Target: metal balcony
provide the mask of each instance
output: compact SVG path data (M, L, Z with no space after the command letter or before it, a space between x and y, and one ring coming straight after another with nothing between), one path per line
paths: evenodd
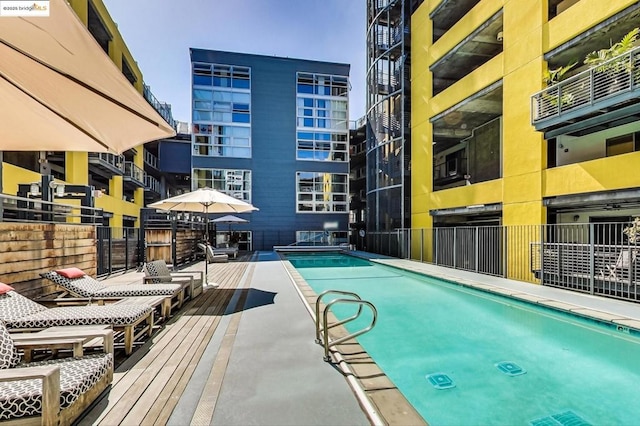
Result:
M136 187L145 188L145 174L143 170L130 161L125 161L124 166L124 172L123 181L132 185Z
M109 178L116 175L121 176L124 172L124 156L107 153L89 153L88 156L89 166L92 172L96 172L104 177Z
M144 163L157 170L158 170L158 157L153 154L147 150L145 148L144 153Z
M145 175L145 191L151 191L156 193L159 194L161 193L161 186L160 181L159 181L154 177L150 175L146 174Z
M149 103L175 131L177 127L177 121L173 118L170 104L163 102L161 102L152 94L150 86L144 85L143 88L143 96Z
M640 111L640 49L635 49L549 87L531 96L531 121L537 131L544 131L546 139L564 134L573 134L578 136L637 120L633 117Z

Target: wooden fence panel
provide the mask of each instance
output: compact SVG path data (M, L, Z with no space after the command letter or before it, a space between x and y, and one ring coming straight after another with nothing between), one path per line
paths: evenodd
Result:
M0 223L0 281L10 285L22 294L31 297L37 296L55 291L55 286L47 280L41 279L40 274L51 270L69 267L77 267L84 270L88 275L96 276L96 260L95 227L91 225L78 225L39 223Z

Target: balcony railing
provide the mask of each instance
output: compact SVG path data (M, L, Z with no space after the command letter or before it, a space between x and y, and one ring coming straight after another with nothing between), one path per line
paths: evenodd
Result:
M145 174L143 170L130 161L126 161L124 164L125 168L124 180L131 182L137 186L141 187L145 187L145 180L144 178Z
M143 90L143 96L154 108L173 129L176 129L177 124L175 119L173 118L171 110L171 105L167 103L161 102L155 97L151 91L150 86L144 85Z
M145 175L145 190L153 191L154 192L160 194L161 192L161 185L159 181L154 177L150 175L146 174Z
M146 164L154 168L154 169L158 169L158 157L157 157L153 154L147 150L145 148L144 153L144 160L145 164Z
M531 120L537 130L542 130L548 127L547 123L554 118L567 116L568 120L583 113L587 113L595 109L609 108L618 104L640 97L637 92L640 87L640 50L638 48L612 59L600 65L589 69L537 93L531 97Z
M109 153L89 153L89 163L99 167L115 174L122 175L124 171L124 155L117 155Z

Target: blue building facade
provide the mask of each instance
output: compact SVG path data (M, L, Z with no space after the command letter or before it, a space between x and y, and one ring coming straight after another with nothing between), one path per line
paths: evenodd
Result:
M250 222L231 226L218 226L215 239L218 244L227 242L232 232L240 237L240 249L269 250L275 245L318 243L338 244L347 241L349 200L349 121L348 116L349 64L342 64L191 48L190 52L192 69L192 138L191 169L192 189L211 187L251 203L260 209L256 212L236 215Z

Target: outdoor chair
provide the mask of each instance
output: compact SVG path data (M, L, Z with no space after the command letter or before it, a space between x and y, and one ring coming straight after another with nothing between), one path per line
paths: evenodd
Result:
M237 258L238 252L238 247L233 247L227 246L229 245L225 243L221 243L217 247L213 248L213 254L225 254L229 256L235 258L233 259Z
M212 245L206 245L202 243L198 243L198 248L203 251L206 255L206 259L208 263L221 263L228 262L228 255L224 253L214 253Z
M106 285L87 275L81 270L77 268L67 268L40 274L41 276L53 282L64 289L73 297L84 297L94 300L146 296L165 296L168 298L166 302L167 306L163 308L163 311L170 311L174 308L178 309L182 307L187 289L187 283L175 284L164 284L146 285L144 284Z
M11 289L0 295L0 321L4 321L6 327L12 331L36 331L59 326L98 325L110 325L114 331L123 332L124 336L124 348L127 355L132 354L134 341L144 334L151 335L153 331L153 308L148 305L135 305L119 304L99 306L94 305L48 308L33 301L21 295L5 285L0 285L0 292L7 288Z
M164 260L155 260L145 264L143 269L145 274L144 283L150 283L153 285L160 285L169 283L176 284L185 285L188 291L188 295L191 299L202 293L204 274L202 271L183 271L175 272L171 271Z
M607 280L618 280L622 278L618 276L621 275L626 271L630 271L631 266L635 263L638 254L636 250L622 249L615 263L613 264L605 264L603 269L599 272L602 279Z
M21 347L19 341L15 342L2 321L0 321L0 423L63 425L72 424L93 401L109 386L113 379L113 330L108 330L101 336L104 340L103 352L86 356L27 363L22 363L17 349ZM52 339L48 337L41 343L46 346ZM32 338L29 343L33 344L36 340Z

